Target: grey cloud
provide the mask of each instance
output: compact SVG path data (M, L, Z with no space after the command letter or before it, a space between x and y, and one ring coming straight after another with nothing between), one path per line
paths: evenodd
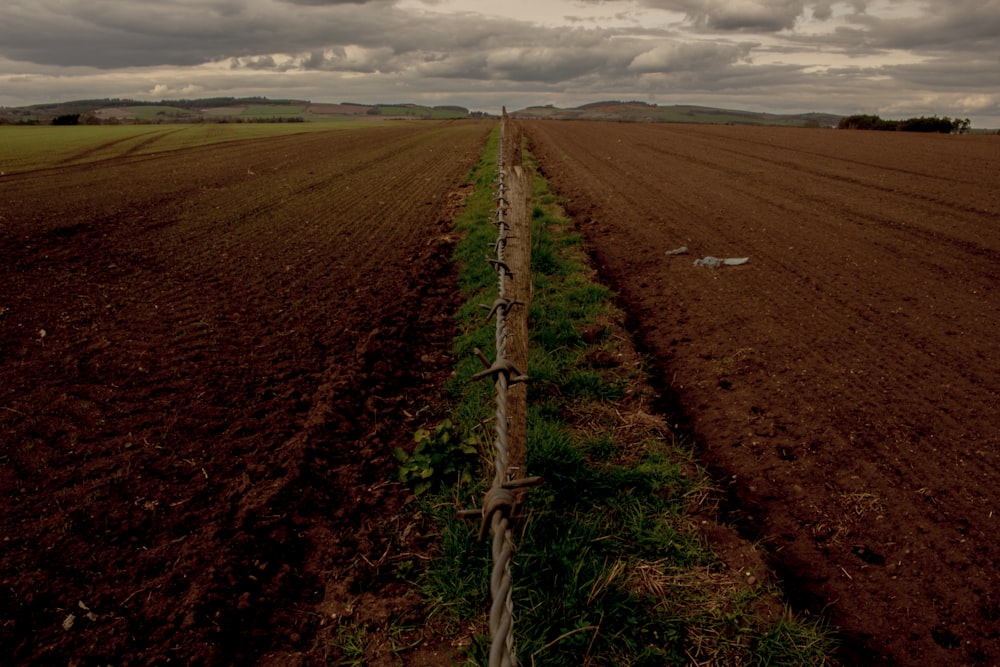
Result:
M273 57L269 56L260 56L241 59L233 59L231 62L231 69L273 70L278 67Z
M331 44L366 43L373 46L395 37L394 33L412 28L418 20L387 2L303 4L293 5L273 0L207 0L196 5L177 0L148 3L95 0L55 4L54 0L6 0L5 20L0 23L0 55L15 60L63 66L83 65L109 69L132 66L190 65L228 58L321 49Z
M799 93L816 83L815 77L811 77L802 67L786 65L754 66L746 64L735 64L708 70L692 70L644 74L642 80L660 90L672 90L681 89L687 92L722 94L756 95L765 90L771 96Z
M799 0L717 0L708 3L705 12L697 17L698 21L710 28L718 30L733 30L737 31L758 30L774 32L793 27L796 20L803 12L803 3Z
M777 32L794 29L798 20L804 16L807 8L811 9L812 16L821 21L833 18L833 5L840 4L851 6L856 14L864 14L869 0L820 0L816 1L802 0L640 0L644 6L684 13L691 24L700 30L723 32Z
M376 2L384 2L384 0L279 0L287 4L307 6L324 6L347 5L354 5L373 4Z
M515 81L555 82L575 79L590 74L620 71L630 59L612 49L596 49L578 45L576 46L529 46L494 50L487 56L485 66L489 77Z
M423 77L443 79L452 79L474 81L488 79L487 55L483 53L465 53L459 54L425 53L414 66L414 71Z
M827 20L831 18L833 13L832 8L833 2L820 2L813 5L812 12L814 17L820 20Z
M7 0L5 19L0 25L0 55L17 60L63 66L83 65L111 69L134 66L199 64L222 54L252 53L239 45L248 37L267 32L266 21L256 24L251 14L241 14L239 8L228 2L193 6L167 1L151 5L144 3L117 3L104 0L59 4L44 0Z
M549 28L503 19L485 19L481 16L456 14L443 21L441 16L410 16L401 13L383 18L375 32L357 23L350 43L307 50L288 60L274 62L275 71L311 70L369 72L408 72L418 77L454 78L550 83L590 76L625 76L635 56L653 47L655 42L623 35L614 31L577 28ZM254 57L231 58L231 67L253 69L265 66L266 62ZM384 34L391 34L391 47L384 45L381 40ZM663 34L654 30L648 34Z
M642 38L622 35L613 31L570 29L555 30L520 24L499 24L485 34L461 30L463 37L455 37L454 26L443 26L444 34L408 34L405 26L399 28L394 48L354 46L311 51L273 65L277 71L304 70L371 72L406 72L418 78L509 81L519 83L558 84L575 85L587 79L610 81L634 80L639 75L657 72L700 71L722 67L747 58L754 44L703 41L688 43L664 37L663 33L649 32ZM232 59L232 67L254 69L266 65L267 61L257 58ZM468 44L456 45L457 40Z
M905 51L920 55L933 56L950 53L963 53L973 57L992 54L1000 59L1000 0L953 0L949 3L935 4L921 16L889 19L866 13L862 5L855 6L855 13L847 17L848 26L841 26L831 33L813 35L802 33L787 34L782 36L789 44L804 48L826 47L857 57L892 51Z
M793 27L798 17L802 15L805 7L805 0L643 0L646 6L686 13L689 21L699 29L719 31L755 31L774 32Z
M941 91L949 90L986 89L996 91L993 95L1000 101L1000 69L995 58L965 58L947 57L912 65L899 65L883 68L884 72L900 80L909 82L925 88Z
M404 67L398 62L391 48L386 47L374 49L336 47L328 50L313 52L296 61L297 69L337 72L372 73L385 73L399 71Z
M987 50L996 53L1000 34L1000 0L951 0L946 3L934 4L926 15L918 18L891 21L869 18L868 25L874 40L883 47L901 49L962 51L969 52Z

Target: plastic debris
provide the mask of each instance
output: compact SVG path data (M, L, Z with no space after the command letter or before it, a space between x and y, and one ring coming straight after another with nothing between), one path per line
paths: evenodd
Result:
M666 252L665 254L669 256L688 254L689 250L685 245L680 247Z
M748 263L749 259L748 257L738 258L721 258L710 256L694 260L694 266L705 266L711 268L718 268L722 266L736 266Z

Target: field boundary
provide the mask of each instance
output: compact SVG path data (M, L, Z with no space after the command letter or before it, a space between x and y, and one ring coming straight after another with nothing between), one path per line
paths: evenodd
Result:
M533 156L525 151L516 124L496 149L502 186L497 188L489 153L482 157L475 204L457 226L468 234L455 253L466 301L458 315L461 331L453 349L459 364L450 390L457 430L450 420L418 436L415 454L403 457L405 481L412 481L417 494L451 478L456 483L421 505L441 521L441 559L430 565L422 580L432 610L465 627L478 617L467 643L470 665L679 664L829 665L832 636L821 622L799 618L786 607L759 550L713 520L718 495L691 450L654 409L655 393L610 289L600 285L581 238L565 215L560 201L539 176L530 176L530 270L515 269L510 250L519 234L506 229L516 197L506 183L517 171L509 154L516 150L534 173ZM513 316L527 313L531 321L529 364L509 363L516 337L510 329ZM524 454L514 450L513 391L529 391ZM522 273L531 280L529 303L515 305L510 294L492 296L497 287ZM489 452L489 476L501 482L483 493L467 458L471 452ZM545 480L524 503L522 481L528 472ZM507 328L499 330L478 315L480 307L502 317ZM483 509L458 511L459 517L480 519L478 530L445 509L482 505ZM491 555L475 544L494 523ZM481 352L500 340L499 362L492 362ZM483 246L501 247L502 255L482 261ZM480 602L489 598L489 641ZM473 377L494 379L493 387L469 384ZM713 551L719 538L725 541L723 555ZM491 224L499 228L493 241Z
M492 363L479 349L474 350L486 369L472 376L472 380L494 378L496 404L493 473L492 483L485 495L481 509L464 512L467 517L481 516L480 540L489 528L492 538L491 550L493 565L490 581L491 604L489 614L491 644L489 667L504 667L517 664L513 630L513 611L511 566L514 552L513 524L519 507L523 505L523 489L542 483L541 477L523 477L527 436L527 397L524 384L529 378L521 369L526 369L528 360L528 314L531 290L531 218L529 214L530 178L517 157L520 153L520 137L504 114L501 122L497 162L497 179L495 224L497 228L494 258L486 258L497 273L497 298L489 308L489 317L495 317L495 358Z

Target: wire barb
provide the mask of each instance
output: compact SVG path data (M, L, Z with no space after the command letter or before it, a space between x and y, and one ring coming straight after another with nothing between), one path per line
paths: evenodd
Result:
M509 359L501 358L495 361L490 367L473 375L471 380L478 380L490 376L496 376L503 374L506 378L508 385L528 381L528 376L521 373L513 364Z
M522 302L503 297L498 297L493 303L491 307L481 303L481 307L490 310L485 319L488 321L495 315L499 316L505 316L510 310L513 305L524 305L524 303Z
M498 273L502 269L503 274L509 277L513 277L513 273L507 264L503 260L499 259L488 258L488 262L498 269Z

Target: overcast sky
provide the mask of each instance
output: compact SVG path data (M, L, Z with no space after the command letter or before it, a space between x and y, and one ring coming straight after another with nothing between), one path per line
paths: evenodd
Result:
M661 104L695 104L774 112L876 113L889 118L932 114L972 118L973 127L1000 127L1000 0L498 0L494 3L469 0L5 0L0 18L0 105L13 106L87 98L116 97L144 100L254 95L328 102L411 102L460 105L492 112L538 104L569 106L606 99L641 100Z

